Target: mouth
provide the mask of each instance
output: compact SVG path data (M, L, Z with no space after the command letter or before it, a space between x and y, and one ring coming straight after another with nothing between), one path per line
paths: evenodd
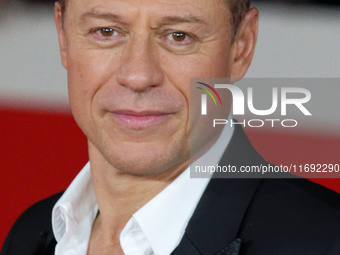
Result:
M156 126L169 119L173 114L173 113L160 112L154 111L144 111L140 112L127 110L123 110L121 111L117 111L111 112L111 114L116 121L126 127L132 129L139 130L149 128Z

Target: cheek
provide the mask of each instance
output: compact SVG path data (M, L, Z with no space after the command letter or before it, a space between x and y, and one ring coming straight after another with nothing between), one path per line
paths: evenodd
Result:
M114 67L110 57L104 55L104 52L98 52L94 50L90 50L86 49L82 50L71 48L68 57L68 85L70 106L75 119L78 124L83 131L85 130L93 118L92 108L94 97L103 85L111 78L114 71Z
M197 54L190 56L175 56L167 58L167 65L165 70L167 70L167 75L177 90L184 95L187 105L187 119L191 121L188 122L187 129L190 135L190 145L193 152L195 152L195 149L204 147L204 145L215 139L221 131L220 129L208 130L207 127L211 126L214 116L210 114L209 118L202 118L200 110L200 95L192 98L198 98L196 102L191 102L190 97L190 78L225 78L230 77L229 49L224 46L224 48L220 47L219 50L212 50L206 54ZM227 117L228 115L228 109L224 109L222 113ZM229 99L221 97L224 102L228 102ZM197 108L190 111L191 107ZM202 137L202 133L204 133L204 140Z
M178 56L163 58L164 62L162 63L166 63L165 68L162 69L165 71L169 80L185 97L189 106L190 100L190 78L225 78L230 77L229 52L226 50L219 50L221 51L216 51L210 54L197 54L194 56Z

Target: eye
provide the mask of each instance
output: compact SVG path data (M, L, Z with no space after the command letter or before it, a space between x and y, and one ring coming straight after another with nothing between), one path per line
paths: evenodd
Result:
M175 32L173 33L172 33L171 37L172 37L174 41L179 42L183 42L187 37L188 36L184 33L180 32Z
M96 34L101 37L106 38L116 36L120 34L114 29L112 28L99 28L94 31L95 33Z
M186 40L190 39L189 35L183 32L182 32L176 31L178 32L173 32L167 36L167 40L168 39L172 41L180 43L183 42L188 41Z
M109 43L110 45L115 44L121 42L124 37L124 33L121 32L115 28L105 27L98 27L100 28L95 28L91 30L91 36L93 37L94 41L101 44L105 44L107 46Z
M178 31L170 29L166 29L165 31L162 31L162 46L169 51L178 54L189 54L189 53L194 51L199 44L200 41L198 37L194 34L181 31Z
M100 28L95 28L91 30L91 36L94 42L102 47L109 47L118 45L125 40L125 34L120 30L114 27L98 27Z
M99 30L100 34L105 37L108 37L113 36L116 31L115 31L111 28L103 28Z

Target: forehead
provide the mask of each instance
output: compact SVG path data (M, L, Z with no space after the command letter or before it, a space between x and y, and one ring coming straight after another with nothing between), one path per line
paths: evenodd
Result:
M87 14L106 13L115 15L120 18L124 17L124 18L140 16L150 19L154 19L168 17L190 17L193 19L197 18L206 22L214 23L218 19L224 19L229 17L229 9L225 3L225 0L68 0L67 9L67 13L69 13L72 18L82 18Z

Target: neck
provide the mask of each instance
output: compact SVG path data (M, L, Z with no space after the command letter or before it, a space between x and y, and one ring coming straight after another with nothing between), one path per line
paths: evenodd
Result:
M145 175L135 175L122 172L115 168L107 161L103 157L95 147L89 144L89 151L91 166L91 171L93 184L99 209L99 214L97 220L99 222L103 232L109 238L117 238L133 214L137 211L159 193L185 170L189 165L189 160L163 172Z

